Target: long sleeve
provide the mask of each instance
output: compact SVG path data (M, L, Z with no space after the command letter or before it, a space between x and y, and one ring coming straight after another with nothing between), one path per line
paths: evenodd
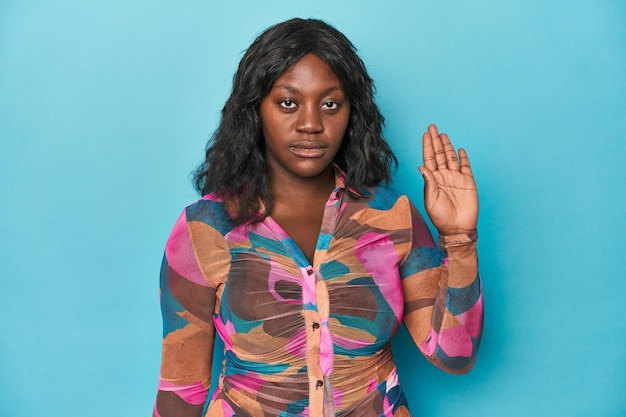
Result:
M452 373L467 373L471 368L476 358L482 332L483 316L483 301L476 249L476 234L439 237L440 250L435 245L424 221L415 208L411 205L412 227L412 245L410 253L401 266L401 273L405 304L404 322L415 343L428 360L440 368Z
M197 260L197 247L193 244L191 236L194 224L188 223L185 211L177 221L168 240L162 265L160 282L163 325L162 360L157 397L153 411L153 417L183 417L200 416L206 399L211 379L211 368L215 331L212 320L216 297L216 289L209 285Z

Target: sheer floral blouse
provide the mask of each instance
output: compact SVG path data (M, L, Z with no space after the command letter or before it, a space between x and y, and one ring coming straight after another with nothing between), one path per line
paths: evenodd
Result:
M397 377L390 341L403 321L418 348L429 361L448 372L462 373L468 371L474 363L481 335L483 311L481 286L477 268L476 235L441 236L438 250L425 223L406 196L382 185L356 194L345 189L342 176L338 172L335 189L328 199L312 265L281 227L270 216L257 223L233 224L222 200L209 194L185 209L175 225L167 243L161 274L161 303L164 323L161 371L154 417L218 416L409 416L408 404ZM210 401L206 402L211 378L212 353L216 331L225 344L225 356L219 382Z

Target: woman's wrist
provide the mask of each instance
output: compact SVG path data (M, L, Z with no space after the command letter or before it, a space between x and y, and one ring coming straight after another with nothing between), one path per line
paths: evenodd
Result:
M440 234L438 239L439 245L441 249L446 249L452 247L463 246L472 243L476 241L478 237L476 228L472 231L456 233L452 234Z

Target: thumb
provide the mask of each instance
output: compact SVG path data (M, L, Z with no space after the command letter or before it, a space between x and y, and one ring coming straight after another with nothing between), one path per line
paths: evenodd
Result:
M421 165L418 169L423 177L425 182L424 189L424 198L425 204L428 208L429 203L436 200L438 188L436 180L431 170Z

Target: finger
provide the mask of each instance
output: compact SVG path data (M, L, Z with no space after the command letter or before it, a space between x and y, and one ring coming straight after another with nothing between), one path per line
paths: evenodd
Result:
M458 158L455 150L448 137L444 132L440 135L445 155L447 164L447 168L454 171L459 171L459 158Z
M459 148L460 165L460 169L463 174L467 174L468 175L473 176L472 170L470 164L468 156L466 152L463 148Z
M423 157L425 167L432 171L437 169L437 164L435 158L434 151L432 143L432 138L429 132L425 132L422 137Z
M428 126L428 131L432 139L432 146L435 158L437 169L443 169L447 168L446 157L442 142L437 129L436 125L432 124Z

